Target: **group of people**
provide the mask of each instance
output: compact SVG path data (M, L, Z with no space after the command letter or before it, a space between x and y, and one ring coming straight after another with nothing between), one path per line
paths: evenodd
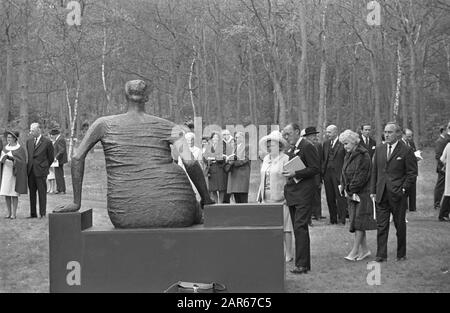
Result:
M43 135L40 125L37 122L30 125L30 137L26 142L25 147L21 146L19 142L20 132L8 129L4 134L4 138L7 143L3 147L3 142L0 138L0 196L4 196L6 200L7 214L4 218L16 220L19 196L29 192L30 206L30 214L28 218L37 218L37 195L39 198L39 218L45 218L47 210L47 193L51 192L57 194L65 194L66 190L64 175L64 165L67 161L66 143L58 128L52 129L49 133L49 138Z

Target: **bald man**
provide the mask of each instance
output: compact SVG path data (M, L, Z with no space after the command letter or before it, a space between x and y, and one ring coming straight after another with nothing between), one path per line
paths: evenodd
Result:
M41 127L37 122L30 125L30 132L31 138L27 140L28 164L27 163L28 177L28 183L30 194L30 214L29 218L37 218L36 204L37 200L36 192L38 193L39 199L39 208L40 218L44 218L46 215L47 191L47 185L46 181L49 173L49 169L54 160L54 148L52 142L42 135Z
M345 155L345 151L342 143L339 142L338 137L338 129L335 125L331 125L326 128L326 135L328 140L325 140L323 144L322 155L322 174L330 217L330 224L338 224L345 225L345 223L347 212L347 203L345 198L341 196L338 188L343 165Z

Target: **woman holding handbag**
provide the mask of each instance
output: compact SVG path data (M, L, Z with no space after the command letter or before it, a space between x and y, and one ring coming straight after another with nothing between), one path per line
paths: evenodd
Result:
M15 219L18 205L18 198L20 194L27 194L27 170L26 155L25 151L18 142L19 132L15 131L6 131L5 134L6 140L8 144L2 149L0 156L0 196L5 196L8 212L6 218Z
M360 139L358 134L350 130L347 130L339 135L339 141L342 142L347 153L344 160L341 177L341 183L339 188L343 196L347 197L349 216L349 231L356 234L352 250L344 259L351 261L359 261L369 257L371 253L367 246L366 237L366 230L376 230L376 222L373 217L373 205L370 198L369 189L371 170L371 161L369 153L360 143Z
M293 260L294 254L294 238L293 227L288 207L285 203L284 192L284 187L287 181L286 177L282 174L284 166L289 160L289 157L283 152L289 145L282 135L279 131L274 131L268 135L263 137L258 144L261 150L267 150L268 154L264 157L260 172L261 176L260 186L257 195L257 202L264 203L283 203L284 227L284 237L285 256L286 262Z

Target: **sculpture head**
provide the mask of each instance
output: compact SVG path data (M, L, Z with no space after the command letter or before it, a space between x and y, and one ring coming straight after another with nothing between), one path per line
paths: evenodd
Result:
M132 81L128 81L125 85L125 95L128 102L132 102L137 103L144 104L148 101L149 97L149 93L150 89L147 83L142 80L130 80Z

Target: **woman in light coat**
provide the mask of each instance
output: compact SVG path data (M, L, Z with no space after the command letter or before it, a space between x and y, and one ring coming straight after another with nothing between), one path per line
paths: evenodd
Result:
M268 154L264 157L260 173L261 177L259 189L257 195L257 201L261 203L283 203L284 225L284 232L285 236L284 241L286 263L292 260L294 255L294 240L293 227L288 208L285 203L284 192L284 187L287 181L286 178L282 174L284 165L289 161L289 157L283 151L289 146L279 131L275 131L267 136L263 137L259 143L260 149L264 150L267 149Z
M445 148L440 159L441 162L444 163L445 169L445 186L439 217L439 221L445 221L449 222L450 204L450 143L448 143Z

